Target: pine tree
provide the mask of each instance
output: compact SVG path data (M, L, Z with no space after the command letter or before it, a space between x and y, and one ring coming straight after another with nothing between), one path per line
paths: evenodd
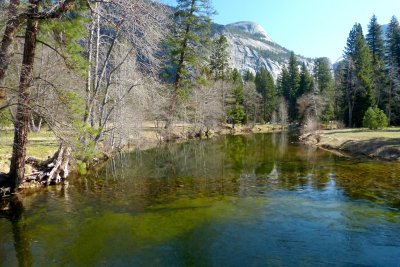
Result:
M345 99L345 107L347 114L347 122L350 127L355 126L362 126L362 119L365 112L373 103L373 73L371 55L363 34L362 28L360 24L356 23L350 32L344 54L346 67L344 80L345 84L343 87L345 91L344 93Z
M228 59L229 61L229 55L228 48L229 48L227 40L225 36L221 35L219 38L214 40L213 42L212 53L210 59L210 68L214 79L218 80L225 79L227 75L227 71L229 66Z
M299 87L296 97L298 98L305 94L312 92L313 92L314 88L314 81L312 76L309 72L304 62L303 63L301 69Z
M385 104L386 108L385 108L387 116L388 116L389 124L393 123L397 124L400 123L400 116L399 105L395 105L393 99L399 95L400 86L399 82L400 74L400 27L397 18L393 16L389 24L386 34L386 45L385 49L386 54L385 58L389 80L389 85L387 89L387 100Z
M385 68L384 55L384 42L382 36L382 32L381 25L378 24L377 19L374 14L368 26L368 32L366 38L367 44L370 50L372 58L373 74L373 81L374 83L376 104L383 109L385 101L385 96L387 89L388 79Z
M190 82L190 77L193 72L198 66L205 54L205 49L208 45L209 41L209 35L211 22L210 18L212 11L209 0L177 0L178 4L176 10L173 14L174 23L171 36L167 40L167 45L170 51L170 62L174 68L173 75L174 80L172 96L170 107L170 116L173 116L176 111L178 96L182 93L182 89ZM171 123L171 117L166 124L167 129Z
M334 111L333 114L338 111L334 109L337 105L335 96L333 76L331 70L331 64L328 58L318 58L315 60L314 71L313 69L314 74L315 86L317 92L323 97L325 104L325 108L323 113L329 112L329 116L325 116L325 118L331 118L328 120L332 120L332 110Z
M294 53L292 51L291 53L288 68L288 88L286 89L288 94L288 95L284 97L288 97L287 99L289 106L289 118L291 121L295 121L298 117L296 105L298 92L299 89L300 77L299 71L297 63L297 59Z
M247 82L254 82L255 80L254 74L249 70L247 70L244 76L244 81Z
M379 62L379 60L383 59L384 55L384 42L382 36L382 32L381 25L379 25L377 21L377 16L373 15L368 26L368 32L366 36L366 40L367 44L371 51L372 58L373 64L375 64Z
M244 98L243 81L241 76L238 70L235 68L232 72L231 76L231 80L233 85L233 90L232 94L233 98L233 102L228 112L230 122L232 123L232 127L234 128L236 124L243 123L246 117L246 115L245 110L243 105L244 103Z
M328 58L317 58L315 61L314 69L313 69L316 86L317 90L319 93L330 92L333 90L333 79L331 71L331 66L330 62Z
M281 96L283 96L287 101L289 98L289 93L288 89L289 87L288 83L289 75L286 67L284 66L282 69L281 73L278 75L277 82L277 87L278 95Z
M276 110L277 104L277 90L275 86L273 78L271 74L262 67L256 74L255 83L257 92L261 94L263 102L263 117L264 121L271 121L273 112Z

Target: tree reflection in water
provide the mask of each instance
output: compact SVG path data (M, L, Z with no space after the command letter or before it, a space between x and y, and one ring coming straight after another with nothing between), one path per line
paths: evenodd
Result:
M27 227L24 216L24 209L23 205L17 195L12 197L3 199L0 199L1 202L0 207L0 217L8 219L11 223L14 242L15 253L18 261L19 266L23 267L28 266L32 266L32 256L30 248L30 240L29 235L27 231Z

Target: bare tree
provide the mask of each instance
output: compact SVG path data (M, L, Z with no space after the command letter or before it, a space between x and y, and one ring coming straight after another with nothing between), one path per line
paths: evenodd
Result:
M207 83L203 83L199 84L193 92L190 102L193 109L193 120L195 128L193 129L195 134L200 136L204 133L208 137L210 130L216 126L224 120L225 113L223 111L223 104L221 96L221 91L223 87L223 81L214 81L209 84Z

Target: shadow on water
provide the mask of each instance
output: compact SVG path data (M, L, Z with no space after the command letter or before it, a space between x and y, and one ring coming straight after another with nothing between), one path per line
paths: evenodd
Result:
M31 252L30 247L30 241L24 216L24 209L23 205L18 196L14 196L9 198L0 199L0 218L7 219L11 223L14 242L15 254L17 258L19 266L24 267L28 266L32 266L33 261Z

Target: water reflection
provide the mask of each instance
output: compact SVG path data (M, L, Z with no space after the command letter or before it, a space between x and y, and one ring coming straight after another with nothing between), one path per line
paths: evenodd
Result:
M24 208L16 209L14 221L9 213L0 220L0 265L13 266L19 264L42 266L126 266L245 265L264 266L266 262L272 265L312 265L323 266L335 263L340 266L349 265L381 265L392 266L400 262L400 202L400 166L396 164L338 157L325 151L300 145L290 134L274 134L222 137L215 139L168 145L152 150L119 155L99 172L73 180L69 186L49 189L23 197ZM8 253L13 249L17 252L12 257Z
M11 223L14 242L15 255L18 261L18 266L25 267L32 266L32 255L30 249L30 241L29 236L27 231L27 227L25 219L23 215L24 209L22 202L19 200L18 196L12 196L14 197L4 199L0 199L0 218L7 219ZM5 252L9 253L10 251Z
M122 154L111 163L102 171L93 176L86 179L92 184L89 188L102 190L111 187L118 190L114 191L116 195L122 190L130 194L154 197L169 194L189 193L211 195L226 195L257 194L261 191L276 190L312 190L323 191L333 184L337 190L352 198L370 200L396 208L400 207L399 179L400 168L397 164L353 159L341 158L325 151L319 149L298 144L296 138L287 133L274 133L269 135L257 135L221 137L215 140L195 141L183 144L171 144L158 149L130 154Z

